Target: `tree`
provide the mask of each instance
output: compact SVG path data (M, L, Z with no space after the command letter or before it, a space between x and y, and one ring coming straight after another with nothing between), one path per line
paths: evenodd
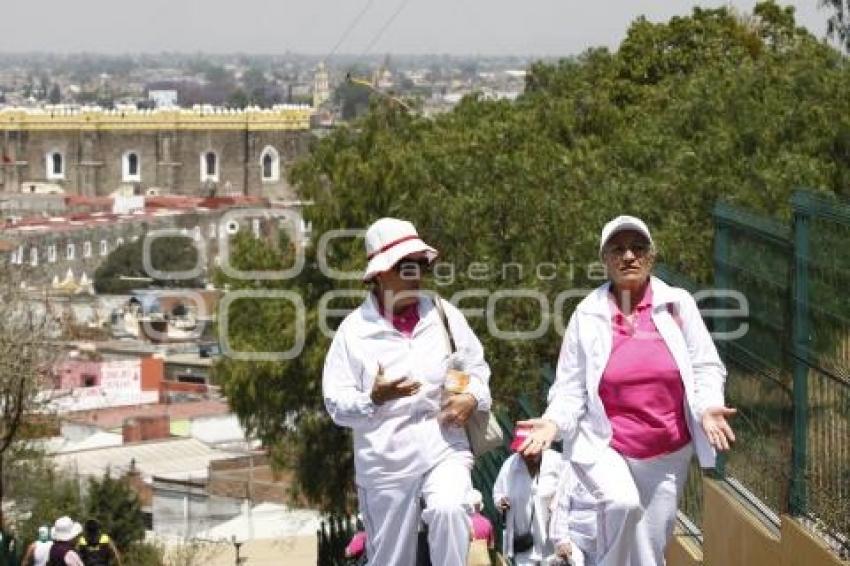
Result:
M248 96L242 88L238 88L231 94L228 100L228 106L238 109L243 109L250 104L250 100Z
M528 71L526 92L514 103L468 96L451 111L431 119L412 114L385 100L376 100L367 114L316 143L308 157L294 166L290 177L303 199L315 202L304 213L312 224L313 243L335 228L364 228L382 215L409 218L446 261L428 283L446 298L461 290L477 290L481 295L462 300L463 309L491 309L492 317L470 316L470 323L481 339L493 373L491 385L497 404L511 408L521 392L537 393L540 365L556 361L560 342L558 320L566 321L576 301L558 302L562 291L590 289L601 282L597 261L599 230L608 219L625 212L643 217L652 228L664 262L699 281L708 282L712 275L713 206L721 198L779 218L788 218L790 191L801 186L839 195L850 193L850 68L842 55L796 26L792 10L762 2L748 18L725 9L703 10L659 24L635 20L618 50L592 49L578 57L551 64L536 63ZM325 508L350 509L351 461L346 432L332 427L320 400L320 375L330 339L319 330L321 298L330 290L363 291L361 282L326 278L318 271L315 247L310 247L302 274L284 283L229 282L240 287L296 290L307 308L305 347L295 360L241 366L227 361L220 369L226 395L240 419L268 445L276 461L295 470L301 492ZM284 307L257 303L240 306L240 348L264 351L286 344L293 320ZM366 263L361 240L336 241L326 259L337 270L358 271ZM235 253L275 266L281 258L253 243ZM535 339L510 338L490 331L493 327L510 331L544 329ZM539 298L493 300L496 292L531 291ZM359 299L336 300L331 308L355 308Z
M94 276L94 287L97 293L125 293L131 290L154 286L171 288L178 287L200 287L202 283L199 279L189 280L162 280L156 279L144 280L152 276L145 268L143 259L144 239L140 238L134 242L126 242L110 253L106 260L96 269ZM150 245L150 267L159 271L183 271L192 269L195 265L198 252L189 237L169 237L156 238Z
M351 478L350 436L331 425L324 415L314 367L321 361L300 356L287 362L245 361L222 357L212 368L213 376L249 435L258 437L269 450L275 465L295 470L298 477L297 493L327 510L353 509L354 494ZM264 298L246 299L233 303L228 313L227 339L231 348L236 351L285 352L295 345L294 311L289 301ZM280 270L292 265L293 249L284 236L276 246L240 233L235 237L231 248L234 267L240 270ZM232 291L255 290L270 291L292 289L286 281L259 281L229 278L218 270L213 277L216 287L229 287ZM327 343L314 325L310 324L305 341ZM304 296L305 304L318 299L318 295ZM298 465L308 458L312 459L310 465ZM317 276L313 281L322 287L321 278ZM312 355L321 355L320 347Z
M96 519L100 522L102 531L110 536L122 554L134 544L144 540L145 526L140 502L136 493L130 486L126 478L112 478L108 470L101 479L89 478L88 485L86 507L87 517Z
M848 52L850 52L850 1L846 0L819 0L819 6L831 8L833 13L827 21L827 34L830 38L837 39Z
M19 463L15 480L13 484L16 488L10 493L15 500L16 506L27 512L28 518L19 526L20 540L29 541L35 540L39 526L52 524L60 516L81 517L85 508L81 495L80 483L74 478L55 469L50 462L39 455L31 455L26 458L22 458Z
M58 84L54 83L51 88L48 97L48 101L52 104L57 104L61 103L62 98L61 96L61 92L60 88Z
M148 555L155 549L139 547L145 535L144 521L138 497L125 478L113 478L108 471L102 478L89 478L85 483L85 490L80 479L63 470L56 469L50 461L37 454L29 454L21 460L15 483L17 489L12 493L21 517L27 517L19 525L21 540L30 541L35 539L39 526L52 524L56 518L67 515L82 522L90 518L97 519L101 524L103 532L109 535L122 553L130 549L137 555Z
M273 92L273 87L266 78L264 73L260 68L252 67L245 72L242 77L242 83L244 90L247 94L248 100L250 105L256 105L262 107L267 107L277 102L276 97Z
M0 273L0 525L3 524L3 503L6 497L5 480L13 468L20 463L19 453L26 450L25 440L34 433L35 424L34 417L44 405L44 400L39 394L42 389L47 387L47 375L56 357L56 349L52 339L59 332L49 301L28 295L21 289L20 280L4 265Z
M369 88L363 85L355 83L349 81L345 81L335 88L333 95L334 103L341 108L341 115L344 120L351 120L365 113L369 108L370 99L372 94ZM351 76L354 76L353 71Z

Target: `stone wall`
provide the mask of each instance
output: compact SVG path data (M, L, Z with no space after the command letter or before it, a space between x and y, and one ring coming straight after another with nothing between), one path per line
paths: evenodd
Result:
M0 192L35 192L60 190L68 194L87 196L108 196L119 190L146 194L149 189L159 189L160 193L196 196L235 194L263 196L279 199L294 199L294 192L286 180L287 171L295 159L305 154L309 144L309 110L283 110L229 112L219 110L209 113L186 111L167 113L66 112L58 113L4 112L0 125ZM216 155L215 173L210 179L205 173L204 156L210 152ZM133 152L138 160L138 174L129 177L125 159ZM53 174L50 157L54 152L61 155L61 175ZM267 153L272 157L270 175L263 175L263 157Z

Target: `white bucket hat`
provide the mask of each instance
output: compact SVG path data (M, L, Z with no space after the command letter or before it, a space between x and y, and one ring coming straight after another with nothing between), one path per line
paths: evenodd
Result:
M433 262L439 254L436 250L423 242L420 238L413 224L407 221L391 218L381 218L372 224L367 230L365 237L365 242L368 264L363 277L363 281L369 281L377 274L387 271L404 258L414 253L425 253L429 262Z
M604 227L601 234L599 248L599 254L602 255L603 249L608 240L619 232L626 230L631 230L641 233L649 242L650 246L654 245L650 232L646 224L640 219L633 216L621 215L608 222Z
M72 540L82 532L82 528L80 524L74 522L69 516L63 516L55 521L52 532L52 536L55 541L64 542Z

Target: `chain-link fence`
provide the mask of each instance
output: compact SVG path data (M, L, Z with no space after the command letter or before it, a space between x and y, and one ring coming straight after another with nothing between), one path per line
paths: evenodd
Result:
M799 190L794 197L791 227L722 203L715 207L715 289L736 291L746 299L746 315L708 319L715 332L726 332L745 323L746 332L733 340L717 341L729 373L726 390L728 404L739 408L734 427L738 440L733 451L719 462L718 472L774 522L782 512L806 519L826 536L840 555L850 555L850 436L850 294L850 249L845 244L850 238L850 205L822 196ZM698 526L701 518L698 490L690 484L682 507ZM715 298L709 308L730 308L723 300ZM674 283L697 290L680 277ZM676 274L662 273L663 277L677 279Z

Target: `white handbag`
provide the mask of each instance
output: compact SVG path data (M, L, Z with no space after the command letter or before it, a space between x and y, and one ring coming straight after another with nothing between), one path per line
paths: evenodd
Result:
M473 455L478 456L503 446L505 442L503 431L497 420L490 410L485 411L475 411L465 424L465 429ZM438 296L434 296L434 304L445 330L450 352L453 356L457 351L456 345L453 334L442 304L442 299Z

